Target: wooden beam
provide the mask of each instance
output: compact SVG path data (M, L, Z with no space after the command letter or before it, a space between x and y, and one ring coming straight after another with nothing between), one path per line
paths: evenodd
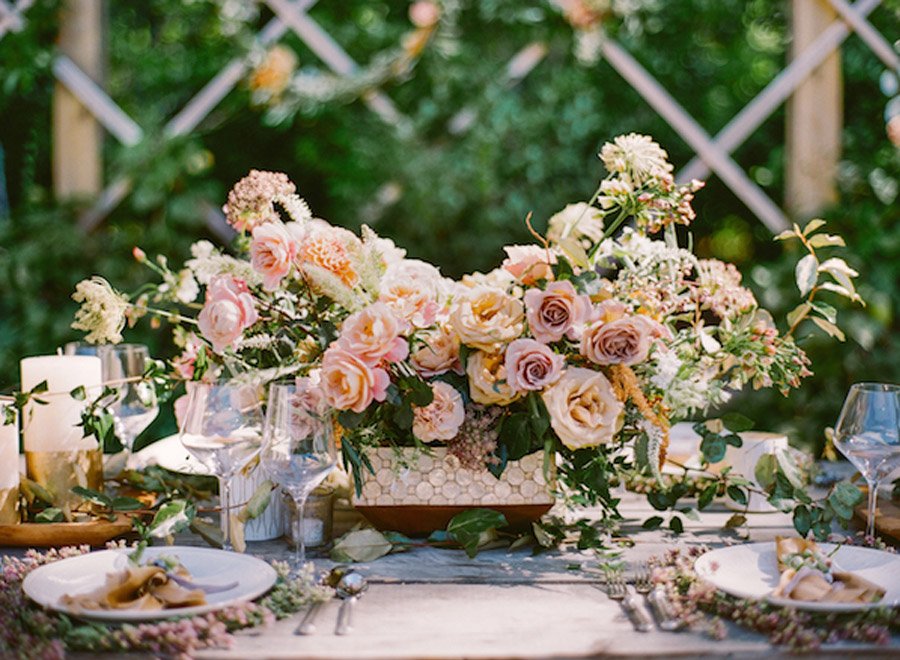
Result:
M793 215L803 218L817 214L838 199L835 181L838 161L840 156L843 119L843 100L840 50L836 50L826 58L788 100L786 136L786 206ZM837 17L836 10L825 0L792 0L792 35L791 57L798 57Z
M53 182L57 199L96 195L102 189L103 177L102 144L103 136L102 127L92 114L60 81L55 86L53 104ZM66 0L63 7L59 40L59 50L67 56L86 74L98 83L102 80L104 64L103 23L103 0Z

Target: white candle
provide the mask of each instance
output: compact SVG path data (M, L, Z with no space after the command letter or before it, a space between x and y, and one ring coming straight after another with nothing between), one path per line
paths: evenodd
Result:
M20 464L19 459L19 440L17 419L11 424L3 424L5 418L3 414L4 402L0 400L0 491L14 488L18 489Z
M97 397L101 393L102 375L101 359L95 356L62 356L55 355L26 358L21 361L22 392L27 392L42 382L47 381L48 395L36 395L47 404L45 406L30 401L23 411L22 423L24 448L26 452L52 452L90 450L98 448L97 440L92 436L83 438L83 430L80 426L81 414L90 400ZM86 400L80 401L70 396L69 392L80 386L86 387Z

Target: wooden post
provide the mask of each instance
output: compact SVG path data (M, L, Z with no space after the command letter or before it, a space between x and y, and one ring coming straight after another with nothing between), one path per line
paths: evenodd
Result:
M786 207L793 216L804 218L814 215L838 199L835 181L838 161L840 156L843 121L843 104L840 50L836 49L795 92L787 104L786 148ZM791 57L795 59L838 15L826 0L792 0L792 39Z
M59 199L97 195L102 188L103 178L102 145L103 130L100 124L65 86L58 82L55 85L53 104L53 178L55 195ZM103 0L66 0L63 6L59 39L60 50L67 55L89 76L98 83L102 82L104 67Z

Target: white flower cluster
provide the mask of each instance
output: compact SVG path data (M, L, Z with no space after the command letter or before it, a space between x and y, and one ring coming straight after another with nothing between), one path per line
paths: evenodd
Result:
M126 297L116 292L105 279L96 276L78 283L72 298L81 304L71 328L88 332L84 339L89 343L118 343L122 341L121 332L126 324L126 314L130 305Z

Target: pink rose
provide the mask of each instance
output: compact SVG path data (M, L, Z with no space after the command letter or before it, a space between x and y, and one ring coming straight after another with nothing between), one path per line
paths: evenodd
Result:
M241 337L244 330L254 324L258 318L253 299L245 282L230 275L216 275L210 282L207 288L205 304L198 317L199 328L204 337L210 341L215 352L221 352L233 344Z
M329 405L339 410L350 410L361 413L374 401L384 401L390 381L387 371L377 367L371 367L361 358L333 344L324 354L320 371L320 386Z
M580 353L593 363L600 365L622 364L630 366L643 362L647 358L654 339L664 336L665 328L651 319L640 315L619 318L615 320L590 326L586 329L582 338Z
M431 442L439 440L451 440L456 436L465 418L464 404L461 395L455 388L444 382L438 381L431 385L434 396L433 401L425 407L414 407L413 432L416 438L424 442Z
M425 328L434 324L441 306L437 300L443 296L444 282L438 269L431 265L421 261L404 259L389 266L381 281L379 301L386 303L398 317L419 328Z
M553 383L560 377L564 364L564 357L554 353L548 346L532 339L519 339L512 342L507 348L505 362L507 381L510 387L516 392L529 391L538 391Z
M276 289L283 278L287 276L297 255L299 247L298 242L284 226L278 223L267 223L255 227L252 232L252 240L250 248L251 263L255 271L263 275L263 287L269 291Z
M522 284L531 285L542 279L549 280L553 278L551 265L557 263L557 258L553 253L545 248L534 245L514 245L504 247L507 257L502 264L502 268L511 274Z
M534 288L527 290L524 295L526 307L526 315L532 335L540 342L547 343L558 341L565 335L574 340L579 337L584 325L589 319L591 311L590 298L586 295L579 295L570 281L548 283L545 290Z
M404 360L409 354L408 340L400 336L404 329L404 325L394 314L386 304L379 302L351 315L344 321L337 344L344 350L354 354L371 366L377 365L384 361L397 362Z

